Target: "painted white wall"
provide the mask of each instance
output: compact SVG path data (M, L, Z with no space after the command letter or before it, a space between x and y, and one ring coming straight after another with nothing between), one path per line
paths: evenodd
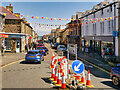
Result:
M94 14L91 14L86 17L85 17L81 19L85 19L80 22L82 22L82 28L81 26L82 32L81 30L82 36L82 37L87 36L94 36L93 31L93 24L94 24L96 23L96 36L112 36L112 28L110 33L109 31L108 24L108 22L110 20L104 20L104 18L113 17L114 17L114 5L112 5L112 13L110 7L110 6L103 9L103 15L101 15L102 10L95 12L95 18L99 18L97 19L102 18L103 18L103 21L99 20L101 21L99 23L98 20L96 20L94 21L93 18L94 20ZM115 40L115 49L116 47L115 52L116 56L118 56L118 37L116 37ZM104 32L105 33L101 34L101 28L100 23L103 22L104 22ZM118 31L118 18L116 18L116 31ZM116 16L118 16L118 10L119 9L116 9ZM117 8L119 8L117 7L119 6L117 2L116 4L116 8ZM91 23L93 22L90 20L87 19L92 19L93 20L94 22L95 23ZM113 20L113 24L114 23L114 19L110 19ZM88 31L87 29L86 25L87 27L88 25ZM88 24L85 23L87 22ZM83 25L84 22L85 24ZM113 29L114 31L114 26Z

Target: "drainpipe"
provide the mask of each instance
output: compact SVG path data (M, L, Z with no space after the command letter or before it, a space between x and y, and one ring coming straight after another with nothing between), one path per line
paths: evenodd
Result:
M116 31L116 17L115 19L116 13L116 5L114 3L114 31ZM115 50L116 52L115 45L115 37L113 37L113 42L114 52L114 56L115 54Z

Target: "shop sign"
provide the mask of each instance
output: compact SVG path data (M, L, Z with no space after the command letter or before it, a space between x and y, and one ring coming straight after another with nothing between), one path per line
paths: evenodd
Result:
M112 31L112 36L114 37L118 37L118 31Z
M0 34L0 37L8 38L10 36L5 34Z

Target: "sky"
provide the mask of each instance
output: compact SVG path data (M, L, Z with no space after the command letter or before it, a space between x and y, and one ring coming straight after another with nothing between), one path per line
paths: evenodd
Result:
M86 12L84 11L92 9L94 5L98 4L100 2L2 2L2 6L6 7L7 6L11 3L14 9L13 13L19 13L24 16L29 23L31 23L31 25L38 34L39 35L41 36L46 34L50 33L51 29L54 29L58 27L52 27L54 26L49 27L45 26L38 27L40 26L35 24L35 23L44 24L60 25L64 25L68 23L69 22L71 21L69 20L56 20L58 21L52 20L52 21L49 19L41 19L41 18L42 17L47 18L45 17L51 18L55 18L60 19L58 18L64 19L62 18L66 19L68 19L66 18L71 19L72 14L73 15L76 15L76 12ZM40 19L35 18L33 19L30 17L32 16L36 17L36 16L40 17L40 18ZM66 27L61 27L61 29L63 29ZM26 16L29 15L29 17Z

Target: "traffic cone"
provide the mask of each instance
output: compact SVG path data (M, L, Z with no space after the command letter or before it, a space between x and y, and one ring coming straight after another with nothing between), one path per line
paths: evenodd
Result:
M70 64L68 62L68 73L71 74L70 68Z
M61 64L60 68L61 66L60 73L64 72L63 71L63 63L61 63Z
M81 82L79 83L85 84L85 76L84 71L83 71L81 79Z
M77 81L81 80L80 79L80 75L78 73L76 76Z
M51 62L50 68L52 68L50 69L54 68L53 62L55 57L57 57L53 54L52 58L50 59L52 59Z
M91 85L90 75L90 71L88 70L87 80L86 85L88 87L93 87L95 86Z
M57 84L54 85L58 86L61 86L61 80L60 73L60 69L58 69L58 73Z
M52 82L57 83L58 74L57 73L57 66L55 69L55 74L54 81Z
M63 71L62 80L62 84L61 89L66 89L66 85L64 72Z
M52 67L52 71L50 80L54 80L55 74L55 65L53 69Z

